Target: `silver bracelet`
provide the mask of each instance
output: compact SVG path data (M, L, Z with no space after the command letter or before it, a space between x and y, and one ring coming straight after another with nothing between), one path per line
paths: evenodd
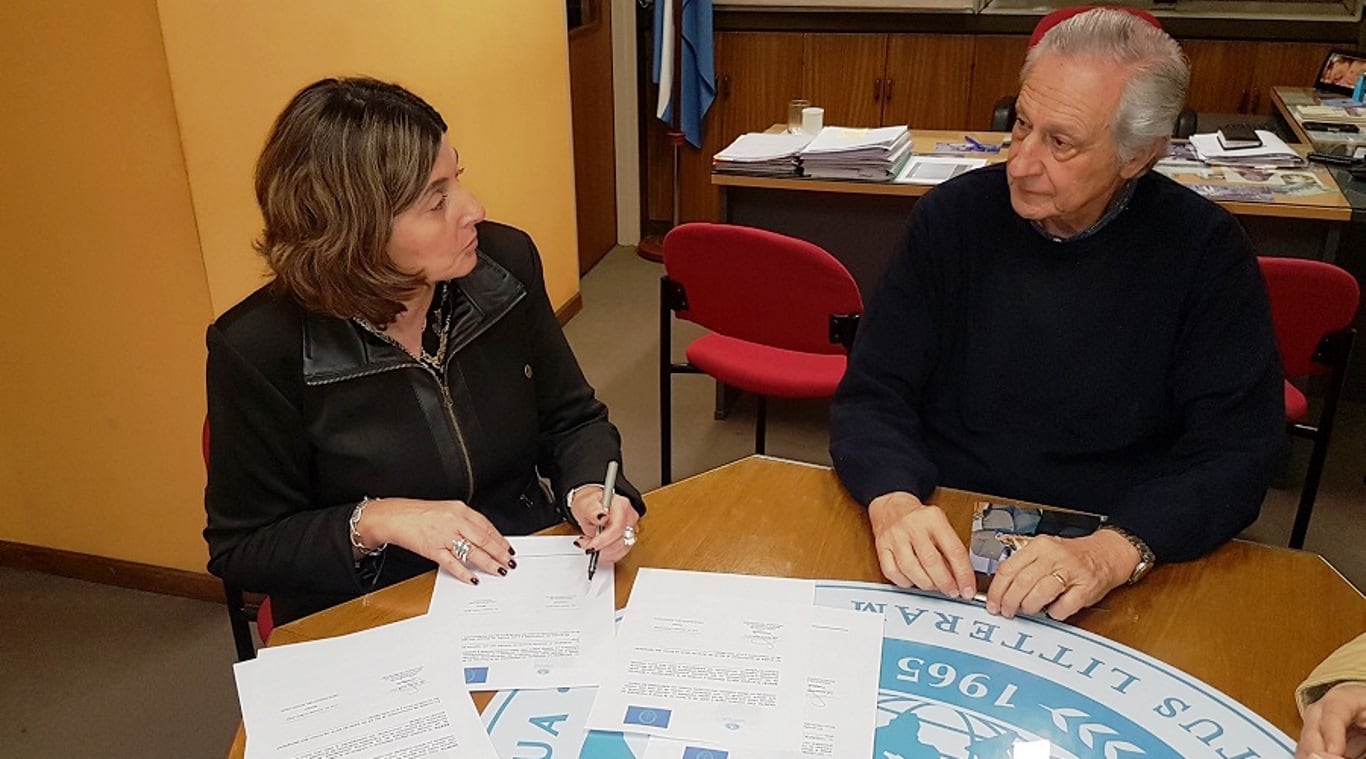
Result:
M349 519L349 525L350 539L353 547L366 556L375 556L381 554L389 546L387 542L377 548L372 549L363 544L358 530L358 526L367 505L377 499L373 499L368 496L364 496L354 509Z

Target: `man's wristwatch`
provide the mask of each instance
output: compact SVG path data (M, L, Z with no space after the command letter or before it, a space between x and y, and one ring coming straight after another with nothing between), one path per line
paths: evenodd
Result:
M1105 525L1101 529L1113 531L1125 539L1138 551L1140 558L1127 581L1128 585L1133 585L1140 581L1155 565L1155 556L1146 543L1136 535L1124 528L1113 525Z

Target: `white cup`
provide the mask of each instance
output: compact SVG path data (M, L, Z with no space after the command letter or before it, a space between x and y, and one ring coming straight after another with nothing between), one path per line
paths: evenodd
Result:
M805 107L802 112L802 132L812 135L819 133L823 127L823 121L824 109L819 107Z

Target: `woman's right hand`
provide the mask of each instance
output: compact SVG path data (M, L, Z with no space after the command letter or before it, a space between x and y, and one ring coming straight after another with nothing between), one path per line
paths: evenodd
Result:
M491 574L505 575L516 566L511 545L484 516L461 501L437 501L400 498L382 498L368 501L356 528L362 543L370 548L387 544L396 545L431 560L462 581L478 585L475 569ZM462 541L468 541L468 554L463 562L456 555Z

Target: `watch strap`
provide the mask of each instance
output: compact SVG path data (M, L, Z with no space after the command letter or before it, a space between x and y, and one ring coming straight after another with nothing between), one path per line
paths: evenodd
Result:
M1128 541L1138 552L1140 556L1138 562L1127 581L1129 585L1137 584L1152 568L1155 564L1155 556L1145 541L1132 532L1119 526L1106 524L1101 529L1113 531Z

